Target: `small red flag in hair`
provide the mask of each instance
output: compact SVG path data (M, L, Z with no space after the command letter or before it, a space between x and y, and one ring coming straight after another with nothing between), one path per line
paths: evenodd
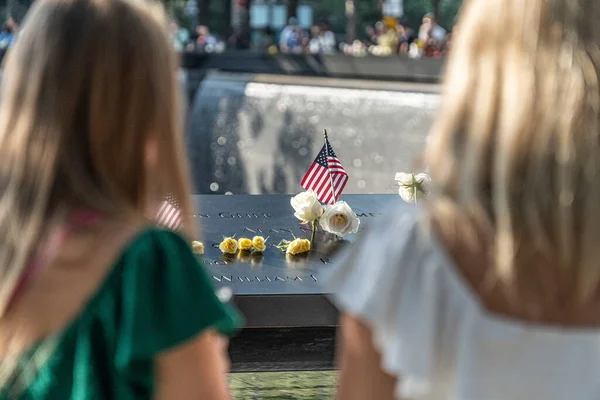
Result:
M173 196L169 196L167 199L162 202L159 208L158 212L156 216L156 223L160 226L172 230L179 230L182 225L182 219L181 212L176 205L177 203Z

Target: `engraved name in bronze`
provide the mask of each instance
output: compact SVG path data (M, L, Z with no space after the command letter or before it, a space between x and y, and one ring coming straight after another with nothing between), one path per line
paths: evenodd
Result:
M270 213L262 212L220 212L212 215L205 213L198 213L192 214L192 218L203 219L209 219L213 217L219 217L225 219L269 219L273 217ZM362 213L355 213L356 216L360 218L372 218L382 214L380 213L364 212Z
M223 275L212 275L212 277L215 281L225 283L231 283L238 282L243 283L270 282L274 283L281 282L318 282L318 278L313 274L304 277L296 276L245 276Z

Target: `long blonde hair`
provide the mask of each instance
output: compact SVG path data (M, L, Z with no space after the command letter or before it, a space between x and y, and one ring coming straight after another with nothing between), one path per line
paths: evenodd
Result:
M460 213L492 227L497 277L510 280L519 272L516 257L520 249L527 248L557 262L559 269L572 284L572 296L580 302L590 300L600 281L600 94L599 76L600 60L600 2L581 0L466 0L460 18L446 72L443 105L425 153L425 160L435 184L432 205L435 214Z
M40 0L33 5L17 43L8 53L0 96L0 316L4 313L8 299L33 251L60 210L76 207L88 208L110 215L134 215L144 217L149 203L161 194L172 193L178 198L184 219L191 216L190 181L183 144L181 97L177 77L178 61L171 45L166 20L160 7L141 0ZM148 171L146 143L154 141L158 150L157 171ZM191 235L194 225L189 221L183 225Z

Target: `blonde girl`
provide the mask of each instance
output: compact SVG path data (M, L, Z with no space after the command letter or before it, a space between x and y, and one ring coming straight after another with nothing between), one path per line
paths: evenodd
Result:
M576 0L466 0L463 6L447 68L442 106L424 155L434 185L427 204L388 210L385 220L373 226L325 279L325 285L342 311L340 399L504 400L537 399L600 399L598 376L600 362L600 88L600 1Z
M22 36L7 57L0 97L0 398L55 399L227 399L225 379L227 360L219 333L231 333L239 324L238 314L218 299L187 243L195 236L188 173L183 146L182 115L177 77L178 62L170 44L167 22L159 6L139 0L39 0L27 16ZM186 237L153 227L151 220L164 193L173 193L180 202Z

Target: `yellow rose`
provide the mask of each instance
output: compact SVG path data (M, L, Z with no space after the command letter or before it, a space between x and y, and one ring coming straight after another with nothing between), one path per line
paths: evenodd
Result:
M203 255L205 250L204 245L202 242L197 241L193 241L191 246L194 253L198 255Z
M241 251L250 251L252 248L253 243L252 242L250 239L246 238L240 238L238 241L238 246Z
M265 239L261 236L255 236L252 241L252 245L253 247L255 252L263 252L266 248Z
M227 254L235 254L237 250L238 245L237 241L233 238L231 237L227 237L229 238L226 238L220 243L219 248L222 253Z
M287 254L294 255L305 253L309 251L310 251L311 245L310 241L307 239L296 239L289 243L289 244L287 248Z

